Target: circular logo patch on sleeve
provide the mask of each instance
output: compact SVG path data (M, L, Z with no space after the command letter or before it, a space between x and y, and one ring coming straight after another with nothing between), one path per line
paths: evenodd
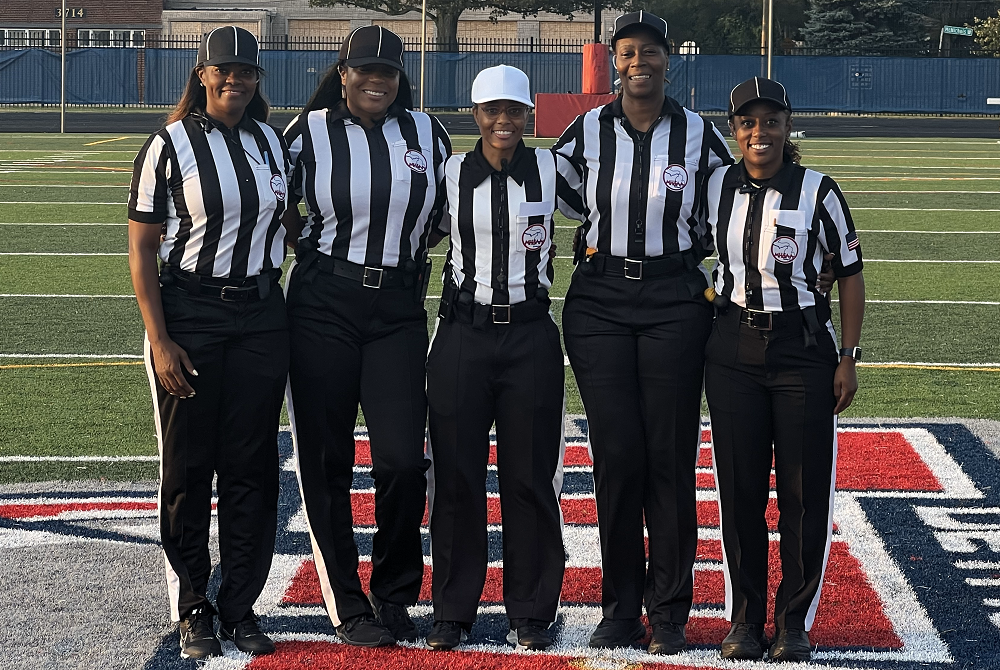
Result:
M793 262L797 256L799 249L797 242L791 237L783 236L775 239L771 246L771 254L777 263L789 264Z
M665 186L672 191L682 191L686 186L689 180L688 172L684 166L677 164L671 164L665 168L662 176Z
M522 243L525 248L530 251L536 251L540 250L546 241L547 235L545 227L539 224L533 224L526 229L522 235Z
M422 152L415 150L408 150L404 155L404 161L408 168L415 173L424 174L427 169L427 161Z
M284 201L286 196L286 191L284 179L279 175L276 174L271 176L270 185L276 197L280 201Z

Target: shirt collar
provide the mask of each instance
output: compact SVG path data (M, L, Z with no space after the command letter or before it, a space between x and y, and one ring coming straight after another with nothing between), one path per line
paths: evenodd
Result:
M351 113L347 106L346 100L342 99L334 108L330 109L328 117L330 121L349 119L356 125L362 125L359 119ZM394 101L389 107L385 116L375 125L378 127L391 117L399 116L406 111Z
M505 173L498 171L487 161L482 151L482 139L480 139L473 150L467 156L464 162L468 165L467 173L471 183L477 186L489 177L495 174L499 176ZM527 162L524 158L528 151L522 139L518 144L511 159L507 164L506 175L511 177L519 185L523 184L527 175Z
M616 117L622 120L625 116L622 107L622 96L618 95L612 102L604 106L600 114L600 118ZM672 115L677 116L685 116L683 107L675 100L669 96L665 96L660 116Z
M253 133L255 122L245 113L241 119L232 129L228 128L225 124L209 116L202 110L194 110L189 115L206 133L210 133L214 128L225 134L229 134L240 129L244 129L249 132Z
M790 160L786 159L778 173L766 181L767 187L775 190L786 196L792 185L792 177L797 165ZM739 163L729 170L723 182L723 188L730 188L753 187L745 166L745 162L741 159Z

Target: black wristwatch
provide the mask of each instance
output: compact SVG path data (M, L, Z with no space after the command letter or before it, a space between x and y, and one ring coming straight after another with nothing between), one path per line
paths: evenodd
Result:
M857 362L861 361L862 357L862 349L859 347L852 347L850 348L841 348L838 354L842 357L847 356L853 358Z

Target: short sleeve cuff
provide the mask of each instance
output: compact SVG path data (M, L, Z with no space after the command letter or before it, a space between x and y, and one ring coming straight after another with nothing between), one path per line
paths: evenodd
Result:
M167 216L166 212L146 212L135 210L129 207L128 214L129 219L142 223L153 224L161 224L166 220Z
M861 272L863 268L863 262L859 260L849 265L835 269L835 273L838 278L853 276Z

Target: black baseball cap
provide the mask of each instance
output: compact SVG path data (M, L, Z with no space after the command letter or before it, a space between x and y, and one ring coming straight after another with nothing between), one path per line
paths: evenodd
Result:
M645 30L653 32L665 47L669 50L668 33L668 27L665 20L647 11L639 11L623 14L616 18L614 25L614 30L611 40L611 45L613 49L617 40L639 30Z
M747 104L761 100L775 103L790 113L792 109L787 93L783 85L774 80L758 77L754 77L736 86L732 91L730 96L729 113L730 118Z
M252 65L260 69L259 60L259 46L257 38L247 30L236 26L224 26L213 30L203 37L198 54L198 66L215 65L226 63L240 63Z
M339 54L339 59L345 61L349 67L355 67L374 64L383 64L394 68L400 71L404 71L402 56L403 52L403 42L397 34L380 26L372 25L358 28L351 32L343 42Z

